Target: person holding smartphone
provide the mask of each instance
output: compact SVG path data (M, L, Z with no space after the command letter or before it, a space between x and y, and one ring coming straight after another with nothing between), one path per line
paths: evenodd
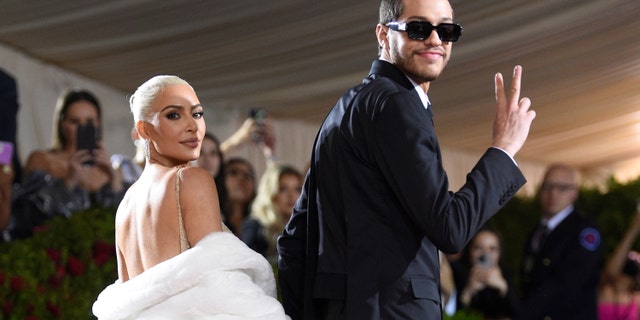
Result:
M25 166L25 179L16 192L19 194L14 236L20 237L31 234L29 229L42 223L47 219L56 215L68 216L78 210L86 209L93 205L105 207L117 206L122 198L126 189L120 172L111 166L110 156L103 146L101 140L101 109L99 101L92 92L85 90L72 90L60 95L54 115L53 132L53 144L51 149L33 151L29 156Z
M510 274L500 263L502 247L500 237L497 231L484 226L474 237L465 249L461 260L452 264L458 295L457 310L467 310L481 313L485 319L495 319L516 318L520 308L519 298L509 282Z

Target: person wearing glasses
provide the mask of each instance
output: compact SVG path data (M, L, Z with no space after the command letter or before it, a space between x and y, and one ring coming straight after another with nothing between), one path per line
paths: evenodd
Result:
M439 250L449 254L460 251L480 227L524 185L525 179L513 158L524 143L535 115L528 98L520 98L521 66L514 67L511 87L506 89L502 74L495 75L497 108L493 129L493 142L469 174L465 185L456 192L450 192L431 115L433 108L427 94L432 81L437 79L451 57L452 45L462 35L462 27L455 23L452 7L447 0L382 0L380 6L380 19L375 29L380 57L373 62L369 76L342 96L324 120L313 146L309 171L290 220L278 241L280 286L286 312L294 319L441 319L442 311L439 289Z
M574 205L579 193L577 174L574 168L564 164L554 164L548 167L538 193L538 198L541 210L541 221L532 231L526 244L521 276L524 299L520 319L579 319L584 320L597 319L597 291L602 268L604 263L600 232L594 223L583 216Z

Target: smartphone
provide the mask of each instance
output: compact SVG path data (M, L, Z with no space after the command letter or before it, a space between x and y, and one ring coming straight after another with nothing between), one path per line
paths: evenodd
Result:
M4 141L0 141L0 165L10 165L12 160L13 154L14 146L12 142Z
M490 255L486 255L484 254L479 257L478 256L477 264L482 267L489 268L493 266L493 263L492 258Z
M79 150L87 150L91 151L92 150L97 149L97 131L95 127L91 122L86 124L77 126L77 137L76 141L77 143L76 148Z
M97 141L97 130L95 126L91 123L86 124L77 126L77 131L76 148L79 150L88 150L91 154L93 150L98 148ZM92 159L83 162L83 165L90 166L96 162Z
M256 143L263 142L264 138L264 122L267 116L266 110L261 108L255 108L249 110L249 117L253 119L258 125L258 130L252 133L252 140Z
M267 116L267 113L265 109L260 108L256 108L254 109L250 109L249 112L249 117L250 117L259 123L263 123Z

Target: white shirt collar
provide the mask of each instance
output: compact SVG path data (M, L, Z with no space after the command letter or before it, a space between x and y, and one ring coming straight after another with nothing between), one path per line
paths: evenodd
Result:
M546 222L547 227L550 231L554 229L573 211L574 207L573 205L569 205L569 206L558 213ZM544 219L543 222L544 224Z
M417 92L426 110L429 107L430 103L430 101L427 95L421 87L414 81L409 77L405 75L409 80L414 87L414 88Z

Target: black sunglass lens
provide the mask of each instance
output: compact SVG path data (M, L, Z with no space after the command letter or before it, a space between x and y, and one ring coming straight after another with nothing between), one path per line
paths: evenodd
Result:
M430 23L426 22L413 21L406 24L406 31L409 38L417 40L423 40L427 38L431 32L433 27Z
M443 41L449 41L453 42L458 40L458 39L461 34L461 27L455 24L448 23L444 23L434 26L431 23L423 21L413 21L406 24L406 31L410 39L419 40L423 40L428 38L433 30L435 29L439 37Z
M453 41L457 40L456 31L456 26L452 24L441 24L437 26L437 32L441 40L446 41Z

